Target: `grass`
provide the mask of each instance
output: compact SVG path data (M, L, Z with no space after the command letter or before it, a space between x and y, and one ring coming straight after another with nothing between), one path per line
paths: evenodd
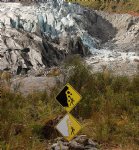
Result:
M41 92L35 92L25 97L20 93L18 92L13 92L8 88L7 87L7 83L5 84L4 78L2 81L1 79L3 85L1 85L2 89L1 89L0 110L0 149L5 150L14 149L34 149L32 150L38 149L42 150L47 148L47 145L45 141L41 137L41 129L49 119L53 118L56 114L60 113L60 107L58 107L56 102L55 100L55 96L57 93L57 89L54 88L50 90L53 92L48 96L46 92L47 91Z
M107 11L111 12L124 13L128 13L135 12L139 13L139 1L137 0L116 0L118 1L114 0L66 0L70 2L75 2L80 3L80 4L94 9Z
M65 68L72 68L70 71L70 75L66 81L70 83L82 96L83 98L81 101L71 113L77 118L82 118L82 122L83 128L81 133L86 134L90 137L97 141L101 145L101 149L105 149L107 147L114 146L118 146L122 149L132 149L134 150L139 149L139 75L134 76L132 79L128 77L124 76L113 76L109 71L105 71L102 73L98 73L92 74L89 67L88 68L80 57L74 57L76 58L68 59L65 63ZM48 148L47 142L43 136L41 129L45 126L46 122L63 113L61 106L57 104L55 98L59 91L63 86L62 84L56 86L51 90L51 94L47 96L47 91L41 92L35 92L25 97L21 93L17 92L12 92L7 86L6 81L10 86L9 79L6 74L5 80L3 76L1 79L2 84L0 104L0 146L2 150L17 149L30 149L34 150L38 149L42 150Z
M73 73L69 79L69 83L78 90L81 94L83 98L81 102L76 106L78 107L74 110L74 114L78 117L82 117L84 123L84 127L82 132L93 138L101 143L111 145L111 144L116 145L122 145L123 149L128 144L132 145L132 149L139 149L139 75L135 76L131 79L125 76L114 76L108 71L104 71L103 73L99 73L91 74L90 69L84 64L80 62L84 62L77 58L69 62L71 66L72 62L75 67Z

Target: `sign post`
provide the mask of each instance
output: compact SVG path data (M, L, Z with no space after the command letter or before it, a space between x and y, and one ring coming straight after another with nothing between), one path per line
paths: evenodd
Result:
M80 94L68 83L57 96L56 99L67 112L67 113L60 121L56 126L56 128L59 132L66 140L71 141L77 134L81 129L81 126L79 122L69 113L78 103L82 98Z

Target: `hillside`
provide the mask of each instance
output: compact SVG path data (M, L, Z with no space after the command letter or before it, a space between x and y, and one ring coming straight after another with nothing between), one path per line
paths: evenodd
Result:
M139 13L139 1L137 0L68 0L66 1L79 3L81 4L85 6L86 6L99 10L105 10L110 12L125 13L132 13L134 12Z

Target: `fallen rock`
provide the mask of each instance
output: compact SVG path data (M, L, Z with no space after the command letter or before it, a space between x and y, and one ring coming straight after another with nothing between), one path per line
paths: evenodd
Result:
M86 142L87 138L87 136L85 135L80 135L76 137L75 136L74 140L79 143L82 144L84 144Z
M85 145L84 150L98 150L98 149L89 145L87 146L86 147Z
M134 59L134 63L135 62L139 63L139 59Z
M58 138L54 140L53 139L53 143L54 141L56 142L52 144L51 149L52 150L61 150L60 147L64 147L63 148L62 150L64 149L67 150L65 149L72 150L98 150L98 144L91 139L87 138L87 136L85 135L79 135L75 137L72 141L68 142L63 139L65 138Z
M69 150L68 146L64 146L64 145L60 143L57 143L52 145L51 150Z
M82 144L80 144L73 140L73 141L70 142L69 146L69 150L84 150L84 145Z
M86 141L84 141L84 145L86 146L90 145L88 146L96 147L97 145L94 141L90 139L86 139Z

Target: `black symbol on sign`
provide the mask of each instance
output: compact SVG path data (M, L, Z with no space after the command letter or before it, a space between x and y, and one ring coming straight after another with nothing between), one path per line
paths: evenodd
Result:
M66 92L68 89L68 87L66 85L64 88L56 98L62 106L67 107L68 107L68 104Z
M74 105L74 99L70 96L73 94L69 92L71 91L67 91L68 103L70 106L73 105Z
M74 134L75 130L71 125L71 136L73 134L74 136L75 132Z
M69 90L68 86L65 86L64 88L56 98L63 107L68 107L72 105L74 105L74 99L70 96L72 96L72 94Z

